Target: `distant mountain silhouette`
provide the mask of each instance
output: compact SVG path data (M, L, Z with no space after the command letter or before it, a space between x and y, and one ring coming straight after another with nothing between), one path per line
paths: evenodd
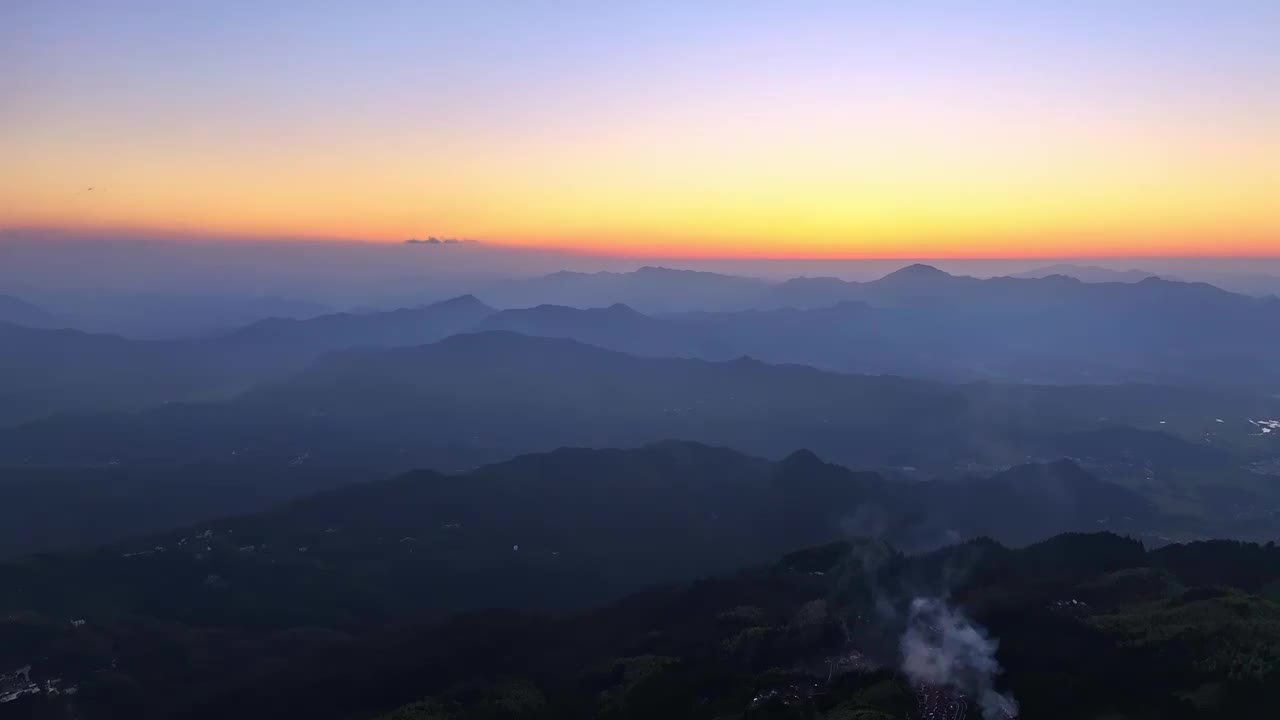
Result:
M1233 292L1263 297L1269 296L1273 297L1280 296L1280 276L1263 273L1215 273L1206 275L1206 279L1215 285Z
M304 367L326 352L353 347L394 347L432 342L467 329L496 311L468 296L424 307L363 315L333 314L305 320L267 319L221 337L185 340L136 340L72 330L36 329L0 324L0 395L9 394L23 401L12 404L12 416L0 407L0 423L8 423L58 411L134 410L164 403L228 398L256 383L281 377Z
M4 408L0 408L0 422L11 422L35 415L68 410L139 409L174 400L217 397L229 370L213 367L218 361L187 343L131 340L112 335L93 334L72 330L39 329L0 324L0 393L22 399L23 414L6 418Z
M242 296L230 291L219 294L188 293L180 291L159 291L92 289L46 291L60 309L57 323L41 323L42 327L71 328L95 334L111 334L136 339L179 339L200 338L225 333L260 319L274 317L307 318L333 311L322 304L274 296Z
M1263 273L1208 271L1193 272L1189 269L1184 273L1174 274L1156 273L1139 269L1117 270L1102 267L1067 264L1059 264L1013 274L1013 277L1034 279L1057 275L1072 277L1090 283L1118 282L1131 283L1139 282L1148 277L1158 276L1168 280L1203 281L1233 293L1262 297L1280 294L1280 277Z
M887 376L847 375L744 359L727 362L637 357L561 339L530 337L501 331L454 336L434 345L382 351L355 351L334 355L289 380L261 388L244 396L237 405L327 417L373 420L400 428L488 447L544 448L550 445L627 446L672 436L728 445L775 457L803 445L835 459L862 467L950 462L963 457L982 457L986 463L1011 464L1033 452L1055 457L1064 452L1054 444L1072 438L1071 454L1086 455L1102 441L1086 441L1070 433L1120 427L1179 428L1198 437L1201 428L1227 428L1213 422L1224 414L1235 419L1234 433L1245 432L1245 416L1276 409L1280 400L1261 400L1249 394L1203 393L1136 386L1100 386L1094 389L983 385L956 386ZM1115 457L1139 445L1136 438L1116 441L1103 455Z
M987 280L957 277L918 266L867 284L847 283L844 295L872 304L882 311L863 328L842 328L848 346L886 353L884 364L903 373L947 378L986 377L1051 382L1142 381L1196 383L1280 385L1280 373L1267 361L1280 351L1280 301L1236 295L1204 283L1185 283L1149 278L1137 283L1088 284L1059 275L1040 279L994 278ZM871 366L848 368L874 372Z
M936 288L939 284L954 282L961 277L952 275L932 266L925 264L916 263L887 274L879 279L865 284L886 287L906 287L918 289L927 289Z
M0 323L5 323L29 327L58 327L60 323L59 318L34 304L13 296L0 294Z
M668 314L657 317L564 308L511 312L480 327L575 339L637 354L723 359L745 354L772 362L792 362L854 372L903 374L951 380L985 379L1059 383L1138 381L1181 383L1280 384L1280 372L1261 359L1280 352L1280 341L1259 329L1280 330L1275 310L1280 302L1232 294L1206 284L1149 279L1134 284L1091 284L1059 275L1041 279L995 278L987 280L952 275L918 264L867 284L828 279L797 279L773 286L756 300L759 310Z
M726 359L734 356L735 346L721 343L712 335L700 332L698 328L642 314L624 304L618 303L605 308L580 309L553 305L542 305L527 309L501 311L485 319L476 328L482 331L494 330L509 331L534 336L568 338L589 344L643 356L688 357Z
M632 272L621 273L611 272L587 273L561 271L546 276L505 281L485 288L482 294L501 307L514 308L546 304L580 307L602 307L621 302L644 312L668 312L694 309L709 310L738 309L751 306L754 299L770 287L769 283L760 279L706 272L647 266Z
M1067 264L1058 264L1013 274L1012 277L1028 279L1036 279L1059 275L1074 278L1087 283L1099 283L1110 282L1133 283L1139 282L1149 277L1154 277L1158 274L1137 269L1119 270L1096 266L1086 266Z
M724 360L745 355L771 363L793 363L846 372L901 375L950 381L984 380L1058 384L1139 382L1247 387L1273 395L1280 379L1280 299L1240 296L1203 283L1184 283L1151 278L1135 283L1086 283L1060 275L1039 279L960 277L918 264L866 284L827 279L799 280L777 285L713 275L711 283L751 288L752 310L649 315L621 302L590 310L548 305L500 312L470 295L423 307L384 312L331 314L305 320L271 319L217 337L187 340L137 341L110 336L8 326L0 363L0 394L13 399L0 414L0 424L62 410L132 410L167 402L226 398L253 385L286 377L329 352L361 347L390 348L430 343L458 333L495 329L572 339L637 355ZM591 275L589 284L637 283L656 292L652 277L698 285L706 274L646 269L626 277Z
M820 308L861 299L860 285L833 277L800 277L787 280L772 287L758 304L760 309L784 308L803 309Z
M306 369L263 384L228 403L169 407L129 418L53 420L0 434L0 455L22 458L51 452L50 461L73 452L106 460L130 455L142 447L234 450L244 444L243 433L232 432L253 417L278 429L258 436L264 440L280 435L321 455L335 452L326 433L348 433L347 450L380 448L391 460L425 443L508 450L537 450L560 445L631 446L670 436L733 446L775 458L803 445L834 459L860 467L905 465L947 467L966 458L987 465L1009 465L1033 455L1052 458L1063 454L1150 457L1167 455L1177 449L1144 443L1141 436L1088 439L1071 433L1135 428L1175 432L1200 444L1199 454L1222 452L1200 439L1211 431L1226 448L1255 430L1247 418L1280 417L1280 400L1245 392L1182 390L1139 385L1051 386L980 384L956 385L888 376L852 375L744 358L724 362L635 356L566 340L495 331L452 336L434 344L407 348L350 350L331 354ZM166 364L148 368L132 342L114 339L118 368L110 370L123 380L131 377L153 393L189 391L211 378L179 374ZM83 364L74 361L61 377L85 383ZM193 351L185 372L198 372L206 355ZM352 423L361 424L358 434L340 428ZM111 348L113 339L89 338ZM1198 466L1223 462L1218 459L1195 461ZM96 367L97 378L111 375Z
M288 319L270 319L255 323L226 336L220 344L225 346L276 351L311 359L325 352L354 347L397 347L429 343L457 333L470 330L478 323L498 311L471 295L466 295L420 307L361 314L343 313L324 315L304 320Z

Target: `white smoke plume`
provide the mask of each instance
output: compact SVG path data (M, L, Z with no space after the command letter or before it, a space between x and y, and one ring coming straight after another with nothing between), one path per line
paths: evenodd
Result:
M916 598L911 605L906 629L901 638L902 671L915 684L949 688L973 698L979 705L985 720L1005 720L1018 716L1018 706L1012 697L998 692L994 686L995 678L1003 671L995 657L998 641L988 636L986 632L940 598Z

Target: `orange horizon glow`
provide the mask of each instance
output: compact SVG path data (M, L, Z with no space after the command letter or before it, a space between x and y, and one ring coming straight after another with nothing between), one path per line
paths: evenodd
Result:
M257 4L230 0L215 12L162 6L153 12L103 8L68 14L37 4L0 22L0 41L13 40L12 107L0 112L0 226L238 238L288 237L393 242L430 235L476 239L495 245L625 256L776 258L1023 258L1280 256L1280 65L1266 32L1274 7L1233 15L1192 8L1137 9L1085 2L1071 12L976 2L970 18L924 4L915 9L838 6L802 13L748 7L730 16L694 3L640 9L516 7L496 13L433 4L334 17L282 0L277 15L262 17ZM56 47L78 47L96 63L56 53ZM422 55L428 46L452 61L441 65Z
M95 146L70 154L37 130L18 145L0 138L0 155L12 159L0 182L0 226L131 228L238 236L300 236L395 241L431 235L629 255L789 257L1259 255L1280 253L1280 140L1260 132L1218 138L1098 126L1088 136L1051 139L1048 125L1021 138L995 123L962 133L896 130L887 148L876 149L877 140L835 143L827 132L810 141L777 144L774 134L740 129L689 144L687 127L594 130L601 139L550 137L521 156L508 137L460 151L410 133L388 148L321 152L322 141L302 138L283 143L254 138L183 149L162 141ZM415 157L447 169L439 175L417 173ZM757 148L750 158L738 158L742 147ZM67 178L89 178L74 188Z

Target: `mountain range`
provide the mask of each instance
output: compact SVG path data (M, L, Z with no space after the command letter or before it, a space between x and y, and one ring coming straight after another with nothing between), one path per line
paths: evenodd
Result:
M0 717L289 717L386 720L741 717L881 720L960 717L1113 718L1245 717L1276 709L1280 560L1272 541L1280 531L1280 399L1275 381L1276 302L1166 279L1089 283L1066 277L972 279L914 265L872 283L807 278L776 284L652 268L627 276L552 276L530 292L566 287L566 302L617 291L597 308L548 303L504 310L469 295L403 310L270 319L198 338L150 340L0 323L0 691ZM738 293L751 302L692 313L683 302L702 287L706 303ZM958 646L967 654L959 675L946 671Z
M695 443L671 441L628 450L570 448L524 456L457 475L421 471L315 493L264 512L221 519L157 535L144 536L55 560L31 559L0 567L0 607L40 607L79 617L100 605L197 624L270 623L308 586L327 590L304 605L315 623L328 624L371 620L414 610L460 610L497 605L513 608L553 608L590 605L649 584L690 579L764 561L794 548L850 537L877 537L909 550L931 549L959 539L985 536L1020 545L1060 532L1105 529L1141 534L1157 530L1162 520L1152 505L1134 492L1094 477L1070 461L1024 466L973 481L906 482L826 463L806 450L774 462ZM217 574L235 594L210 593L205 579ZM304 607L292 608L295 623Z
M60 411L133 410L168 402L227 398L258 384L289 376L328 352L357 347L401 347L433 342L456 333L493 330L572 339L637 355L725 360L743 356L850 372L912 376L953 381L983 380L1064 384L1132 382L1251 386L1266 394L1280 388L1280 371L1270 359L1280 354L1280 300L1244 297L1206 285L1147 279L1137 283L1085 283L1057 275L1039 280L958 278L926 266L911 266L871 283L848 283L836 280L797 280L770 287L794 308L648 315L620 303L592 310L548 305L500 311L471 296L393 312L331 314L305 320L271 318L213 338L156 341L0 324L0 397L11 397L0 413L0 424Z
M742 358L723 362L634 356L561 339L494 331L450 336L436 343L408 348L350 350L331 354L308 368L219 402L173 403L138 412L55 416L0 431L0 466L19 476L44 468L45 472L78 474L81 485L50 485L61 493L78 492L91 505L94 478L153 477L181 476L183 467L204 467L209 491L229 494L208 508L253 509L265 500L308 491L304 480L262 490L217 477L254 476L271 483L271 473L313 469L321 479L347 470L368 477L426 467L449 471L561 446L630 447L672 438L699 441L779 460L802 446L850 467L881 470L911 480L987 475L1018 464L1071 458L1107 481L1122 484L1184 517L1165 529L1171 537L1196 537L1211 534L1259 538L1273 529L1280 496L1273 482L1276 435L1261 433L1251 419L1280 417L1280 400L1254 394L1141 385L1049 386L945 383L888 376L851 375ZM44 497L32 483L0 487L0 498L22 516L24 493ZM152 523L196 517L189 506L157 507ZM134 518L140 511L121 507L117 513ZM150 492L133 503L145 507Z
M597 307L620 303L655 313L680 311L692 309L711 310L743 309L768 296L774 284L762 279L709 272L646 266L631 272L604 272L590 273L562 271L543 276L504 280L481 287L477 292L495 305L505 308L526 307L545 304L578 307Z
M1148 272L1139 269L1119 270L1096 266L1086 266L1070 264L1057 264L1012 274L1012 277L1031 279L1045 278L1057 275L1073 278L1088 283L1105 283L1109 282L1132 283L1140 282L1151 277L1160 277L1157 273Z
M1184 273L1156 273L1138 269L1118 270L1103 267L1068 264L1057 264L1013 274L1013 277L1034 279L1058 275L1074 278L1089 283L1118 282L1135 283L1154 276L1173 281L1189 281ZM1199 271L1194 273L1194 280L1209 283L1233 293L1262 297L1280 295L1280 277L1264 273Z
M795 365L774 365L747 358L721 362L630 355L568 340L495 331L451 336L437 343L407 348L351 350L335 353L306 368L218 403L174 404L124 416L59 416L0 432L0 458L46 462L75 457L106 462L150 446L179 450L204 442L218 457L283 435L266 427L290 427L296 442L334 428L345 428L347 449L369 443L384 448L432 443L533 451L562 445L627 446L676 436L733 446L776 458L804 445L861 468L893 465L944 466L962 459L1006 465L1033 454L1058 451L1056 443L1081 432L1126 428L1181 436L1187 449L1180 454L1165 446L1163 454L1185 464L1203 456L1267 445L1248 419L1276 416L1280 400L1250 393L1126 385L1067 387L976 383L959 385L890 376L850 375ZM338 450L329 443L291 448L319 455Z

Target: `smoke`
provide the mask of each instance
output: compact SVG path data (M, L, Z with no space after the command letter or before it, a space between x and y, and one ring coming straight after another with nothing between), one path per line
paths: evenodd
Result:
M1018 707L1013 697L995 691L994 682L1002 670L995 657L998 641L989 637L984 629L976 625L959 611L950 607L942 598L920 598L912 601L906 627L900 641L903 673L915 684L950 688L976 700L986 720L1001 720L1018 716Z

